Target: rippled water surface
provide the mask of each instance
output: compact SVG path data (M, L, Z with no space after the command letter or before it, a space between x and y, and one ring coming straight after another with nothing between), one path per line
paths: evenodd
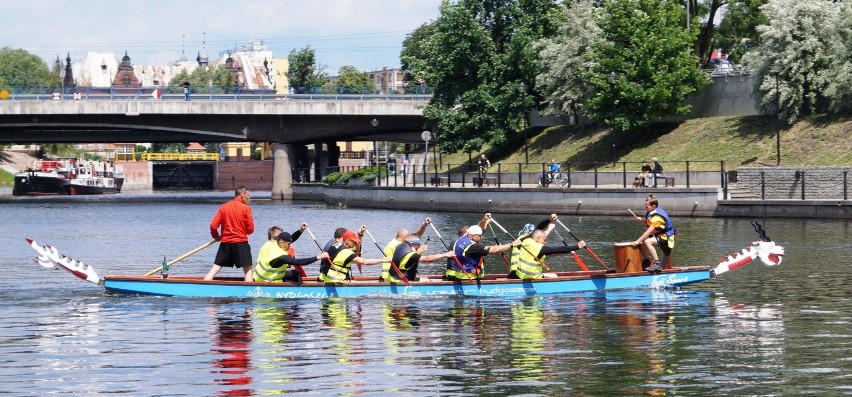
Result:
M102 274L141 274L210 240L207 225L218 205L229 198L222 194L121 195L106 197L4 199L0 204L2 214L0 264L5 270L0 286L0 395L121 395L146 396L261 395L285 393L320 395L670 395L852 395L852 306L848 281L852 236L847 221L774 219L761 220L769 236L788 250L783 264L773 269L757 263L679 291L629 291L512 299L488 298L287 300L175 298L111 295L60 270L46 270L31 261L35 254L23 237L55 245L61 252L91 263ZM383 247L398 227L412 228L429 215L446 240L461 223L475 223L482 214L452 214L329 208L308 203L279 204L257 199L252 203L257 229L251 240L255 254L265 238L265 229L275 223L290 231L305 220L324 243L335 227L367 225ZM710 265L757 237L748 219L675 219L679 232L674 264ZM578 237L585 238L605 261L612 261L612 243L632 240L643 230L626 215L607 217L560 217ZM172 273L201 275L208 270L216 250L211 247L173 266ZM496 213L495 218L513 232L532 218ZM307 235L295 243L299 256L316 253L316 247ZM556 270L575 269L565 258L553 257L550 264ZM489 271L506 269L499 257L490 258ZM366 240L364 256L378 257L378 250ZM507 241L506 236L486 230L486 240ZM430 265L423 272L438 273L439 265ZM364 274L378 274L378 269L365 266ZM432 233L431 253L439 249ZM238 275L236 270L226 269L224 275Z

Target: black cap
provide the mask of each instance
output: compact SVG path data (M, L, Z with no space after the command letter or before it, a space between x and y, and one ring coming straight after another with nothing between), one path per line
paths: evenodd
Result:
M272 238L279 241L285 241L290 242L292 241L292 237L290 233L281 231L276 237Z

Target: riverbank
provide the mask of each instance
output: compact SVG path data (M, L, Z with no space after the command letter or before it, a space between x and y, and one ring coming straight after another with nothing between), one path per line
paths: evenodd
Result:
M415 209L419 211L464 212L494 212L528 214L555 213L575 215L624 215L629 209L639 214L644 212L644 201L650 193L657 196L661 204L672 216L685 217L732 217L852 219L852 200L725 200L722 189L711 187L679 188L554 188L518 187L508 188L486 187L481 188L431 187L410 187L334 186L319 184L300 184L293 187L293 199L319 201L331 206L344 207L395 209Z

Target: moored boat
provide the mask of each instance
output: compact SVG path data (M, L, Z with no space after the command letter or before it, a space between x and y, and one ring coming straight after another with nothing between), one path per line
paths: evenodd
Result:
M116 167L110 162L89 161L72 158L53 160L36 160L33 166L24 171L15 174L13 195L57 195L61 194L82 195L111 194L120 192L125 177L120 167Z
M35 160L33 166L15 174L14 179L13 195L17 196L26 195L57 195L63 193L63 187L68 183L73 166L68 159L64 160Z
M111 164L103 162L90 162L82 161L76 163L72 177L64 188L68 194L75 195L83 195L112 194L120 192L121 184L123 181L123 175L116 179L116 170Z
M122 275L111 275L101 278L90 265L60 254L56 248L50 245L40 245L27 237L28 244L39 253L35 261L46 268L59 267L82 279L102 286L106 291L118 293L170 296L199 297L268 298L300 298L315 299L329 297L387 296L410 297L445 296L485 296L516 297L592 291L600 291L647 288L679 287L708 280L713 277L742 266L757 259L769 266L779 265L784 255L784 248L770 241L757 241L745 249L724 259L716 267L702 266L669 268L658 273L649 273L644 271L610 272L605 270L556 273L557 277L532 280L507 279L504 275L490 275L480 280L456 281L443 280L440 275L421 276L419 280L408 283L392 283L379 281L377 277L356 277L348 283L330 284L314 281L268 283L246 282L239 278L222 278L206 281L199 277L170 277Z

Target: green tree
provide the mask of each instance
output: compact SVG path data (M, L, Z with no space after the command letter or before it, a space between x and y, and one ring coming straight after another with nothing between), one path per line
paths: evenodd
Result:
M367 72L360 72L355 66L343 66L339 69L337 83L338 92L346 94L372 94L375 88L374 83Z
M442 151L478 151L485 143L498 144L518 138L518 129L526 112L537 102L538 96L534 87L535 77L540 72L540 65L532 43L546 35L555 33L555 3L548 0L461 0L455 4L445 0L440 7L440 15L434 23L434 33L423 32L424 42L408 41L413 50L404 49L403 53L409 56L406 61L416 66L418 77L426 80L433 91L433 98L423 111ZM520 82L525 82L530 88L525 96L517 91Z
M205 94L209 94L212 89L216 93L230 93L235 92L237 86L225 65L221 64L214 67L198 67L193 69L191 73L186 70L182 70L169 81L170 93L178 93L182 92L182 83L189 82L193 93Z
M61 61L58 55L55 61L53 67L49 73L47 78L45 81L44 86L58 90L62 87L62 79L61 74L63 69Z
M50 155L63 157L76 156L74 145L65 143L45 143L40 145L40 150L45 154L50 154Z
M758 45L759 35L757 31L757 26L764 25L768 22L766 17L760 9L768 0L740 0L738 1L730 1L727 7L724 18L719 25L714 48L720 48L728 55L731 62L739 62L745 53L753 46Z
M313 92L325 85L325 80L323 74L323 68L316 65L315 58L315 52L309 46L298 50L294 49L289 53L288 58L289 63L288 76L289 83L296 94L309 93Z
M828 83L825 94L831 101L829 105L830 110L837 113L852 112L852 5L846 2L846 6L842 8L839 18L839 22L836 28L836 39L829 48L830 53L834 54L831 58L834 62L833 66L829 68Z
M759 107L766 112L775 113L775 76L771 71L771 66L776 60L785 66L778 77L779 85L778 99L780 103L780 117L790 123L801 116L829 111L832 98L825 95L833 80L844 75L842 71L835 70L844 65L848 68L851 54L843 42L844 37L848 39L852 25L841 23L849 21L847 14L851 4L818 0L771 0L761 8L770 23L757 27L760 37L760 46L754 51L748 53L744 59L754 74L754 94ZM838 89L833 94L833 98L842 98L843 93ZM845 76L850 76L847 69Z
M591 50L602 38L602 32L595 19L596 8L594 0L579 0L562 5L562 13L565 17L561 19L558 34L551 38L543 39L536 44L544 71L537 77L536 82L544 97L545 113L568 115L574 115L594 95L594 87L583 80L583 72L591 65L596 63L592 56Z
M717 30L715 19L719 10L729 2L725 0L704 0L700 2L697 0L687 0L690 5L689 12L690 10L690 36L698 28L698 35L694 40L695 54L702 64L707 63L711 55L714 42L714 36ZM681 28L685 29L686 20L682 19L680 23Z
M401 67L406 72L404 76L404 82L409 92L419 92L420 86L424 82L428 84L426 80L426 74L428 70L430 51L428 47L431 38L436 32L435 22L429 22L420 26L406 36L402 44L403 48L400 55Z
M596 92L587 102L586 112L595 121L616 126L616 130L627 131L646 125L655 118L686 113L692 108L684 103L685 99L700 90L708 83L709 79L698 67L697 58L688 50L693 38L681 27L685 17L684 9L677 3L654 0L605 0L597 18L604 39L592 47L591 58L598 61L583 72L583 80L594 87ZM608 75L614 71L618 77L615 82L609 82Z
M35 92L38 88L43 86L48 79L49 71L47 65L37 56L29 53L22 49L13 49L6 47L0 49L0 79L4 80L7 87L22 89L26 92Z

